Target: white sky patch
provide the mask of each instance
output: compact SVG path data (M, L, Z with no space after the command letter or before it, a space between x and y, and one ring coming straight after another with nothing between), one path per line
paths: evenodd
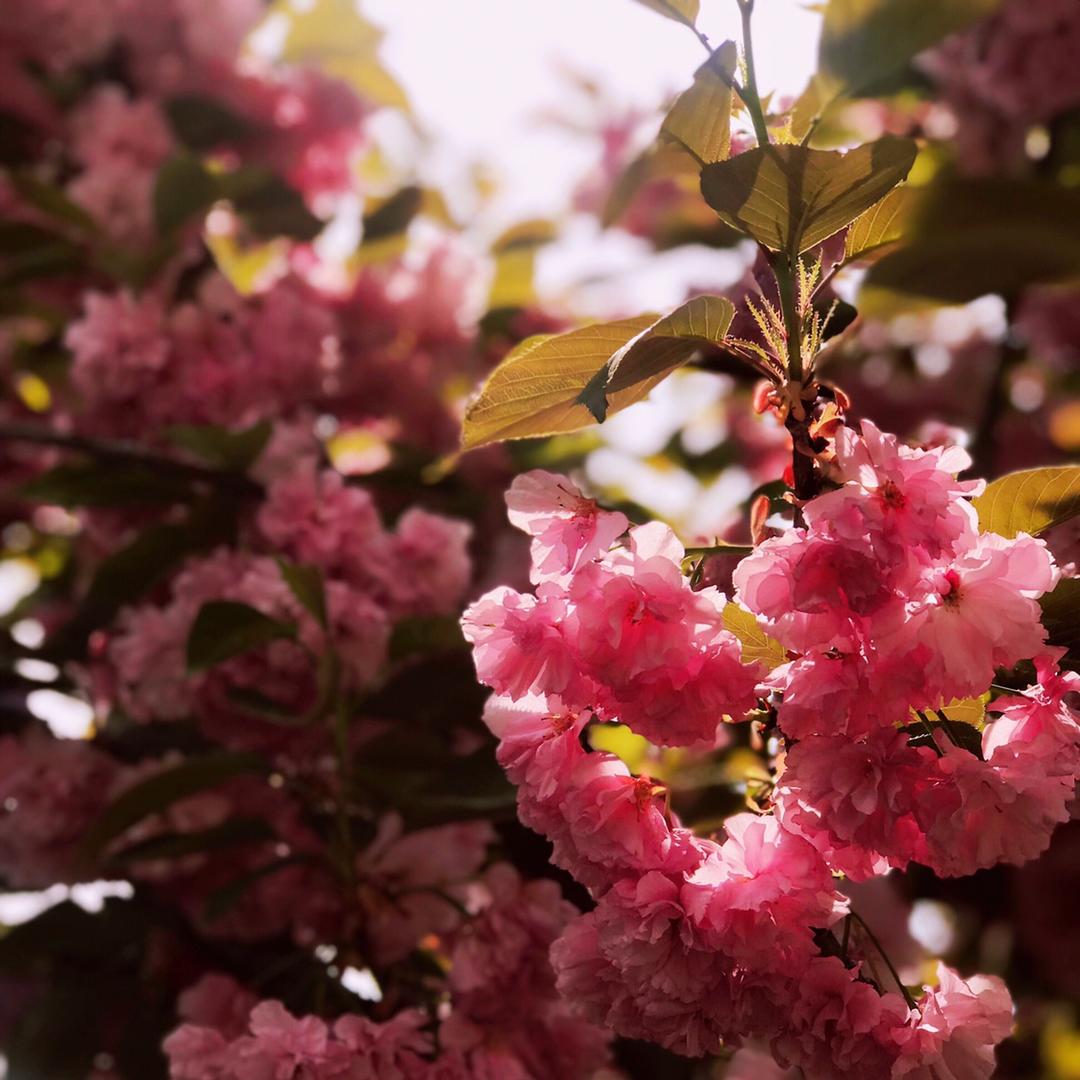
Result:
M94 715L91 706L80 699L49 689L33 690L27 697L27 707L33 715L47 724L54 735L59 738L86 738L90 733Z
M15 926L29 921L55 905L70 900L89 913L101 912L106 898L113 897L129 900L135 893L131 884L125 881L101 880L68 886L61 884L56 884L42 891L11 892L0 894L0 925Z
M377 1002L382 1000L382 991L373 973L368 969L357 969L353 967L346 967L341 974L340 980L343 987L347 990L366 1001Z

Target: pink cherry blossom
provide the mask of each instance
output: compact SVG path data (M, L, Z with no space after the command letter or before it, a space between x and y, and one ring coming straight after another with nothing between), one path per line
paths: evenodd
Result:
M891 1073L893 1080L989 1080L995 1069L994 1045L1010 1034L1013 1025L1012 1002L1004 983L996 977L978 975L965 980L943 964L938 964L938 987L927 992L919 1003L920 1014L916 1023L893 1032L901 1050Z
M785 1019L782 1034L773 1040L774 1051L781 1062L801 1067L809 1077L889 1077L894 1054L889 1037L895 1027L908 1021L909 1009L898 993L882 993L857 977L857 970L849 970L837 956L813 959L800 975L798 992Z
M594 500L586 498L568 478L540 470L534 470L516 477L506 495L509 521L532 537L532 582L562 579L589 561L606 552L616 538L626 531L629 522L623 513L601 511Z
M783 829L776 818L739 813L725 820L726 841L710 850L702 862L686 879L682 892L683 904L696 927L714 947L731 953L751 967L776 968L808 958L814 952L809 926L831 926L846 910L846 901L835 889L828 866L810 843Z
M490 592L467 608L462 618L463 635L473 646L473 654L479 680L499 692L518 699L533 690L556 694L565 692L576 676L576 663L563 631L567 604L557 592L545 593L542 586L537 597L524 595L506 587L500 587Z
M845 652L855 651L865 641L903 623L903 597L890 587L875 553L866 542L855 543L830 539L797 528L765 541L737 566L733 576L738 601L761 618L768 632L788 648L800 652L835 649Z
M958 481L956 475L971 466L970 456L957 445L924 450L905 446L894 436L880 431L872 422L863 420L861 437L845 426L836 433L836 469L845 486L809 501L803 513L812 528L820 528L856 539L868 533L881 545L902 548L923 547L933 558L953 549L961 538L972 536L977 530L976 514L968 499L983 492L985 481ZM847 520L849 509L855 511L853 522Z
M799 741L787 754L775 797L777 816L783 826L811 842L832 866L859 881L888 871L891 866L903 867L919 850L921 829L914 815L915 791L924 778L933 775L935 754L931 749L909 747L906 733L883 727L860 742L843 736L811 735Z
M978 695L987 688L997 667L1008 667L1043 652L1045 637L1037 598L1054 587L1058 573L1043 542L1023 534L1010 541L989 532L978 537L970 546L928 580L926 595L910 612L910 617L883 646L901 654L917 652L924 660L923 675L932 703Z
M56 882L74 882L94 876L95 867L88 862L80 847L83 838L112 797L123 777L116 762L86 741L51 738L35 727L23 735L0 737L0 877L13 888L44 888Z

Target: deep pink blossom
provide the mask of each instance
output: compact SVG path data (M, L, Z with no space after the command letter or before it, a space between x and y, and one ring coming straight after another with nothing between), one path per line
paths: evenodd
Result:
M775 798L777 815L783 826L810 841L832 866L859 881L887 871L892 866L902 867L919 852L921 829L915 817L915 794L924 778L934 775L934 751L909 747L907 734L892 728L882 728L860 741L840 735L812 735L802 739L787 753Z

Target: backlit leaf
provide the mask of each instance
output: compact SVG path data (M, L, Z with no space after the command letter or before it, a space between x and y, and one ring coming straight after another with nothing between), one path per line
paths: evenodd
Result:
M508 439L543 436L576 430L595 422L579 398L588 383L620 348L653 323L655 316L648 315L614 322L597 324L560 335L536 335L514 348L489 377L465 413L462 444L465 450ZM613 412L644 397L658 378L615 395L608 408Z
M284 62L315 66L327 74L349 83L362 97L375 104L405 109L409 102L399 83L384 67L378 57L378 49L384 34L361 15L355 0L316 0L301 10L290 3L277 3L272 11L286 15L290 26L280 55Z
M1033 283L1070 279L1080 275L1080 192L1045 181L995 178L975 179L951 178L927 187L918 199L904 243L880 259L869 271L863 287L869 292L889 291L960 304L990 293L1012 296Z
M589 382L579 398L597 421L605 420L611 397L648 380L650 386L690 360L703 349L713 348L723 341L734 314L734 305L724 297L702 296L689 301L642 332L617 351Z
M845 237L844 261L848 262L881 253L902 238L910 222L915 192L907 186L897 186L887 196L857 218L851 225Z
M940 710L949 721L966 724L980 730L985 726L986 716L986 707L990 697L989 692L977 697L953 700ZM934 710L934 716L939 711Z
M1080 466L1062 466L1025 470L1012 473L993 481L982 495L973 500L981 529L1011 538L1022 532L1036 535L1080 513Z
M685 147L702 163L711 163L727 159L730 149L730 122L732 98L731 81L738 62L737 51L734 42L726 41L696 73L693 84L679 96L663 121L661 132Z
M906 177L915 159L916 145L912 140L888 136L844 153L818 150L796 145L773 145L749 151L725 161L706 166L701 173L701 189L705 199L726 224L747 233L769 249L794 255L824 241L874 205Z
M742 645L742 658L745 663L759 662L771 669L787 661L786 651L780 643L766 634L761 628L754 615L732 601L725 606L723 614L724 627L735 635Z
M992 13L1002 0L829 0L824 13L824 21L819 48L819 67L844 82L850 95L872 86L903 67L917 54L951 33Z
M535 259L538 248L554 239L558 231L553 223L545 219L536 219L519 223L501 234L492 244L492 252L495 262L495 273L488 299L489 310L527 306L535 300L534 279Z
M637 0L637 2L671 19L689 26L694 26L700 10L700 0Z

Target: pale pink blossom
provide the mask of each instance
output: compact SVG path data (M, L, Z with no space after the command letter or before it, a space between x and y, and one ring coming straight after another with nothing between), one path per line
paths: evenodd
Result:
M564 635L563 627L566 617L566 603L558 593L545 594L542 586L537 597L519 593L507 587L498 587L467 608L462 618L462 627L465 638L473 645L473 656L479 680L499 693L519 698L533 690L556 694L564 693L577 676L577 664Z
M516 477L506 494L509 521L532 537L532 581L559 580L572 573L587 562L606 552L617 537L627 530L629 522L623 513L601 511L595 501L586 497L568 478L540 470L534 470Z
M1008 668L1043 651L1046 636L1037 599L1056 585L1057 571L1044 543L1023 533L1011 540L989 533L979 535L972 545L927 580L925 596L914 605L905 624L881 646L900 655L918 652L930 705L983 693L990 683L998 666Z
M701 863L686 879L681 898L692 921L711 946L739 958L750 966L776 970L809 958L815 950L809 927L831 925L846 911L846 900L836 890L828 865L809 842L783 829L776 818L737 813L725 821L726 840L710 849Z
M901 1051L892 1068L891 1080L989 1080L995 1069L994 1045L1009 1035L1013 1026L1012 1001L1004 983L997 977L977 975L966 980L939 962L937 987L927 992L920 1001L917 1022L893 1032Z
M586 565L572 579L566 592L572 604L565 629L581 669L597 686L593 703L606 719L619 720L658 745L717 745L719 724L725 715L739 720L755 704L759 668L742 664L740 644L723 625L724 598L712 587L694 592L680 570L683 549L666 525L655 523L631 530L628 555Z

